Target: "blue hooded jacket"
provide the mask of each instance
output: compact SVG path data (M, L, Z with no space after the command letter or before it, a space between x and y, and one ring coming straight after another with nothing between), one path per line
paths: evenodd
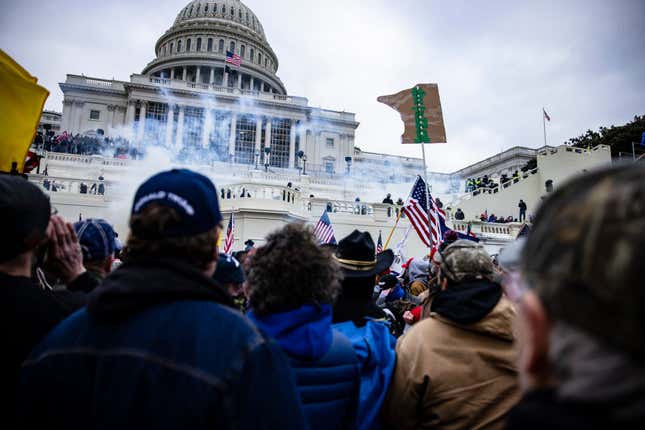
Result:
M350 341L338 331L332 329L332 309L330 305L306 305L294 310L259 317L252 311L247 315L261 331L274 338L291 359L291 365L294 372L304 411L312 429L356 429L356 419L360 382L359 363Z
M369 320L363 327L358 327L351 321L336 323L332 327L347 336L352 343L357 357L360 363L361 379L357 429L362 430L381 429L382 425L379 415L393 375L396 359L395 348L396 340L390 333L389 328L384 322Z

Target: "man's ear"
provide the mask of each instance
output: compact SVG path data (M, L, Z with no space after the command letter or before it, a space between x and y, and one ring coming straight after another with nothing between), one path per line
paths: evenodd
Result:
M528 291L523 296L520 308L520 333L521 339L520 368L528 388L535 388L550 383L548 355L549 347L550 323L548 316L544 307L537 295L533 291Z

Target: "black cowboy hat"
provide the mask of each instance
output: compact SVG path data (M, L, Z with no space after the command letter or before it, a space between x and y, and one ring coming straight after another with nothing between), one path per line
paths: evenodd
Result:
M375 245L370 233L354 230L351 234L344 238L339 242L334 255L335 260L340 264L346 278L361 278L374 276L385 271L392 265L394 258L392 250L386 250L375 256Z

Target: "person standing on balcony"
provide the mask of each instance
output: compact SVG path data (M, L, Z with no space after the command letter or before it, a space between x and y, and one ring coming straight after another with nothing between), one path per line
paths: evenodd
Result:
M383 200L382 203L384 204L388 204L393 205L394 203L391 197L391 195L389 192Z
M458 208L455 214L455 219L458 220L463 220L465 219L465 215L463 211L459 208Z
M526 214L527 206L525 202L521 199L520 200L518 205L519 209L519 220L520 222L524 222L526 219Z

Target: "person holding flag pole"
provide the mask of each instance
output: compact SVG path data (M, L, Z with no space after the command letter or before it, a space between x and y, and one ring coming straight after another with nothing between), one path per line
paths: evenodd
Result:
M231 254L234 242L234 216L232 210L226 232L226 236L223 250L225 254L229 255Z

